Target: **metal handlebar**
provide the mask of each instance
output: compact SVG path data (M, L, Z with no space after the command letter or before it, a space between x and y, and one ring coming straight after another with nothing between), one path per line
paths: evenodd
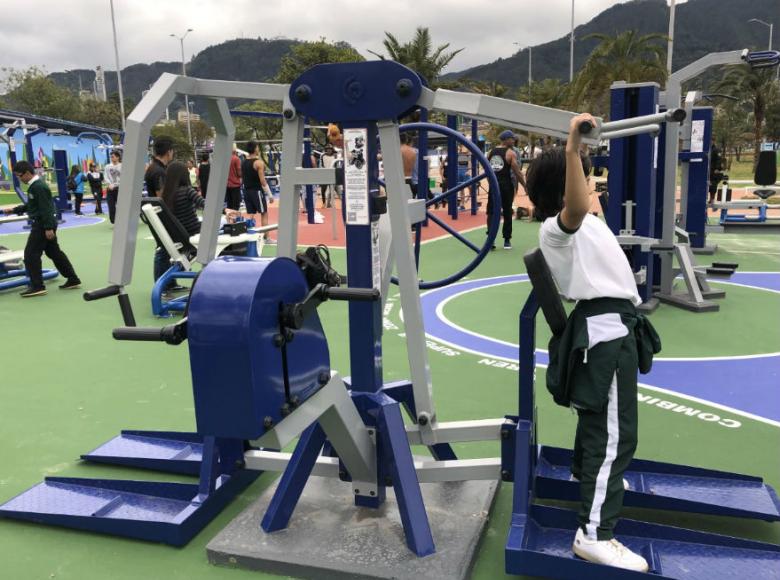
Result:
M116 285L112 285L106 287L89 291L84 292L83 297L84 301L91 301L101 299L112 296L118 295L120 292L120 286Z
M187 337L187 319L185 318L175 324L166 326L160 328L152 327L120 327L113 329L112 334L113 338L117 340L130 341L140 341L163 342L173 345L177 345L184 341Z
M329 287L325 292L328 299L333 300L375 301L380 298L380 290L373 288L359 288L337 287Z

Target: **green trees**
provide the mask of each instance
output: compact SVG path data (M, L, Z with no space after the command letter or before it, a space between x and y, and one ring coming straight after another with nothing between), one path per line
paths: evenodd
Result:
M121 129L121 119L118 98L110 98L104 102L89 97L81 98L74 92L57 84L42 70L36 67L25 70L2 69L6 76L6 94L0 97L0 104L7 108L33 114L42 115L85 123L107 128Z
M19 70L5 69L7 92L2 98L3 105L8 108L33 114L46 115L66 119L74 119L80 112L81 107L77 95L66 89L60 87L47 77L44 71L36 67L25 70Z
M368 51L383 60L389 59L400 63L414 70L419 74L429 83L431 87L435 87L442 71L463 48L448 52L449 43L442 44L433 50L430 32L427 27L418 27L412 40L401 44L396 36L386 31L383 43L388 55L383 55L372 51Z
M570 96L570 105L577 110L588 110L601 115L608 114L609 88L613 82L620 80L630 83L654 81L663 84L667 76L665 64L665 48L666 36L658 33L640 35L633 29L613 36L605 34L593 34L585 37L598 39L600 43L593 51L572 84Z
M307 69L317 64L329 63L365 61L364 57L347 43L343 42L330 43L324 37L315 42L305 42L292 47L289 53L282 57L279 72L275 78L275 82L290 83Z
M738 97L740 108L752 112L752 127L754 151L759 152L764 126L764 121L767 116L767 112L770 112L770 119L774 124L776 102L780 97L777 83L774 78L775 73L773 68L755 69L746 64L741 65L725 67L723 76L715 86L715 91L729 94Z

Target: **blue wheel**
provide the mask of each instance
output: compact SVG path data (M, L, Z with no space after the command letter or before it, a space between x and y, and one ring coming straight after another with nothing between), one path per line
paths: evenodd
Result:
M427 218L458 240L476 255L464 268L443 279L431 281L419 281L419 289L432 289L445 286L459 280L474 270L491 250L498 232L501 204L499 184L487 158L474 143L462 134L448 127L432 123L418 122L399 126L399 132L410 131L429 131L454 139L458 145L462 145L476 158L482 172L426 201L426 209L448 199L455 199L457 193L462 190L487 178L489 186L488 194L491 201L492 210L489 218L487 235L484 243L481 247L467 239L459 232L430 211L426 211ZM421 233L422 223L415 224L415 260L419 271L421 241ZM397 278L393 277L391 282L398 284Z

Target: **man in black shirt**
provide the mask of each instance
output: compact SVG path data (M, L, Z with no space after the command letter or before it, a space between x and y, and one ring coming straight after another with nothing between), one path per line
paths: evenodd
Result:
M491 166L496 175L500 191L503 222L502 233L504 240L504 249L511 250L512 224L513 216L512 205L514 201L516 190L512 180L512 174L516 177L518 183L525 187L525 180L520 168L517 156L513 148L515 141L515 134L509 130L505 130L499 136L501 145L492 149L488 155ZM487 207L488 223L492 212L492 197L489 197Z
M173 160L175 153L172 138L162 136L155 139L153 147L154 151L154 156L145 173L144 178L148 195L159 197L163 189L165 181L165 174L167 165Z
M172 138L162 136L155 139L153 147L154 156L145 173L144 179L148 196L161 197L165 182L167 165L173 160L175 153ZM155 281L170 267L170 256L163 247L158 247L155 253L153 270ZM178 288L172 280L165 291L171 291Z

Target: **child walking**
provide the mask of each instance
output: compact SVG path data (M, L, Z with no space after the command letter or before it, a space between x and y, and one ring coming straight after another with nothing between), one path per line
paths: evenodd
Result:
M36 174L32 165L26 161L19 161L13 167L13 172L25 184L29 185L27 203L5 210L6 214L15 213L19 215L26 213L32 222L29 236L24 252L24 263L30 280L28 288L20 294L24 298L45 295L47 291L43 282L41 255L45 253L53 262L60 274L66 278L66 282L58 287L62 290L80 288L81 282L65 253L60 249L56 235L57 226L56 211L49 186Z

